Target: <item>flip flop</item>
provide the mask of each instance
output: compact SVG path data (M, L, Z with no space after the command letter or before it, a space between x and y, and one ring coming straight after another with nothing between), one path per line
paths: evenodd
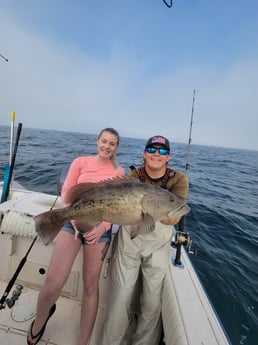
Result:
M31 323L29 334L28 336L27 334L27 344L30 345L36 345L41 339L44 333L47 323L50 318L54 313L56 309L56 304L54 304L51 308L49 312L49 313L48 317L40 331L35 335L33 335L32 330L35 320ZM31 341L29 340L29 336L30 334ZM37 339L35 343L33 342L36 338Z

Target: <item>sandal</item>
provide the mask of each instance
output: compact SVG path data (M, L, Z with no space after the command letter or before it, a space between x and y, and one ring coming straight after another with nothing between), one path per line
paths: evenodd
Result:
M54 313L56 309L56 304L54 304L51 308L49 312L49 313L48 317L40 331L35 335L33 335L32 330L35 320L32 322L30 327L29 334L27 336L27 344L30 345L36 345L41 339L44 333L47 323L50 318ZM31 340L30 342L29 337L30 335ZM37 339L35 343L34 344L35 339Z

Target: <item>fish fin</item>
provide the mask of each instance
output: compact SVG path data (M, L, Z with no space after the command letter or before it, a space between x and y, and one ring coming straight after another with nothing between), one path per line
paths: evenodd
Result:
M85 183L80 183L74 186L68 191L64 197L64 200L65 204L71 204L75 202L80 198L86 193L97 186L105 185L106 186L119 183L122 185L129 182L130 181L132 181L140 183L141 182L131 177L125 176L121 176L123 177L116 177L103 180L100 181L95 183L91 182Z
M65 195L64 198L64 203L67 204L71 204L77 200L85 193L92 189L96 184L94 183L79 183L71 188Z
M100 224L100 222L95 222L88 220L81 219L79 220L75 220L74 222L79 231L85 233L90 231L94 228Z
M52 210L40 214L33 217L35 224L35 229L39 237L45 245L47 245L54 240L54 239L57 235L65 221L60 215L58 211L59 210Z
M144 214L141 223L131 226L130 232L130 236L132 240L134 238L138 235L141 234L145 234L150 233L155 230L155 223L153 217L152 217L148 214Z
M153 217L146 213L145 215L144 213L143 219L140 225L140 234L145 234L153 232L155 229L155 223Z
M130 238L133 239L140 233L140 225L138 224L136 225L132 225L130 228Z

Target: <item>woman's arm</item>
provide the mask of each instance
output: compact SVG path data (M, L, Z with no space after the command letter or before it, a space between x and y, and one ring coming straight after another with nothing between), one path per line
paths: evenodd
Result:
M81 166L81 162L80 157L78 157L72 162L62 188L61 195L63 203L64 205L65 203L65 196L68 191L68 190L77 184L78 178L80 176Z

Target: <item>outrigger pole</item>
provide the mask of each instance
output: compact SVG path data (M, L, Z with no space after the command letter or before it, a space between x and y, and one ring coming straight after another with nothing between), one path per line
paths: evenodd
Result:
M189 234L185 233L184 230L184 222L185 216L182 216L179 223L178 230L175 235L175 241L172 241L171 244L172 246L177 248L176 255L173 261L174 265L178 267L183 268L184 267L182 263L181 262L181 249L182 245L183 245L189 248L189 252L195 255L196 258L196 252L190 250L191 246L191 242ZM187 177L190 166L189 162L190 160L190 148L192 137L191 139L192 132L193 118L194 110L195 94L195 90L194 88L193 93L192 107L191 116L190 127L188 144L187 151L187 158L186 160L185 173Z
M13 151L13 135L14 129L15 115L15 111L12 111L11 114L11 129L10 144L10 155L9 153L10 161L10 166L11 166Z

